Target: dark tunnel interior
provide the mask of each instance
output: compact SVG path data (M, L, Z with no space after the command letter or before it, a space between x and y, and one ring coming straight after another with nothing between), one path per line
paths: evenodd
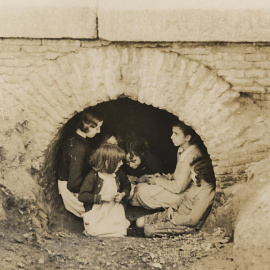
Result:
M133 133L142 138L147 139L150 149L150 151L158 156L163 165L165 173L171 173L174 171L176 164L176 152L177 150L170 139L172 131L172 122L178 118L164 110L158 109L152 106L140 103L127 98L119 98L119 99L101 103L94 107L103 113L104 117L104 122L101 128L101 133L96 135L92 140L97 147L102 139L102 135L109 133L117 134L124 138L129 134ZM63 130L63 135L60 141L64 140L73 130L74 132L75 125L80 117L80 112L68 121Z

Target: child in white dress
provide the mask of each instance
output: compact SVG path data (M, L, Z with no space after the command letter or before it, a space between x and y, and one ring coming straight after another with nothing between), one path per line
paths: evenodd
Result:
M94 170L87 175L84 181L79 194L79 200L84 203L84 205L86 212L81 216L83 217L86 234L92 236L125 236L130 223L126 218L124 208L120 201L129 196L131 186L125 173L119 169L123 163L122 161L125 155L124 151L116 145L110 144L103 144L94 154L91 159L91 163L94 169Z

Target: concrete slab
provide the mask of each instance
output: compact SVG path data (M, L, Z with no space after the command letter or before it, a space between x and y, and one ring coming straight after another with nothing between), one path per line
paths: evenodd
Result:
M270 2L267 0L240 0L236 1L232 0L184 0L186 1L173 0L100 0L98 12L99 28L99 37L106 40L115 41L199 41L218 41L239 42L246 41L251 42L270 41Z
M7 38L75 38L73 39L82 38L93 39L97 38L97 27L96 23L97 9L97 0L45 0L47 1L37 0L0 0L0 37Z

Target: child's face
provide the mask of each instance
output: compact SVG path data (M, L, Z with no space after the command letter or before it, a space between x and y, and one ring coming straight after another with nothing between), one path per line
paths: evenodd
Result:
M100 133L100 129L103 123L103 121L100 121L97 125L96 127L90 126L88 126L89 130L86 134L87 137L89 138L93 138L96 134Z
M172 141L175 146L181 146L186 143L188 143L188 142L190 138L189 136L185 136L185 135L181 129L179 127L175 126L172 129L172 133L171 137Z
M115 172L117 172L122 165L123 163L122 159L121 162L120 160L116 168Z
M132 168L133 169L137 169L138 167L141 163L141 158L138 156L133 154L132 157L132 159L130 154L129 152L126 156L126 164Z

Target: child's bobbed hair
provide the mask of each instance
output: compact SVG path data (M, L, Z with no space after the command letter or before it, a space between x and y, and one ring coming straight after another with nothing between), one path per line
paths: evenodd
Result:
M192 162L190 165L190 166L194 168L194 172L196 173L196 179L198 180L198 184L200 184L200 182L202 179L213 187L214 190L216 187L216 180L212 164L211 160L209 158L201 157Z
M87 108L89 109L85 109L82 113L82 116L80 121L78 127L82 132L88 133L89 131L89 127L91 127L95 128L101 120L102 121L103 121L103 117L102 113L98 111L93 108Z
M119 162L124 159L125 155L125 153L119 146L112 144L102 144L96 151L92 156L90 160L90 162L92 166L95 171L110 174L114 173L116 169Z

